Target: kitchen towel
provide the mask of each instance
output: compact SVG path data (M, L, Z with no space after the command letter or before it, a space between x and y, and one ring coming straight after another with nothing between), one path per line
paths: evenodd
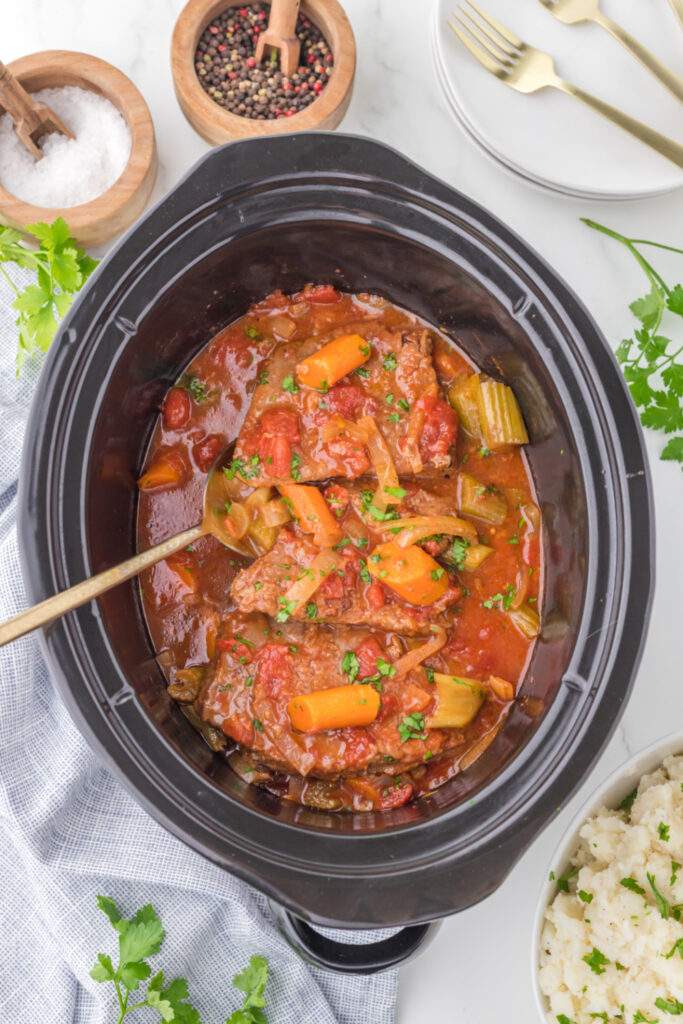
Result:
M266 1009L269 1024L388 1024L395 1019L397 972L367 978L336 975L308 967L292 952L275 928L264 896L199 856L162 829L102 765L75 728L53 684L35 636L28 636L0 650L0 1023L29 1024L47 1019L53 1024L111 1024L118 1019L112 985L92 982L88 974L98 952L116 954L116 934L94 901L99 893L113 897L127 917L143 904L152 902L168 933L161 951L152 961L152 968L188 978L191 999L206 1024L221 1024L242 1001L230 981L254 953L268 957L271 972ZM28 364L18 379L15 374L16 331L9 287L0 279L0 620L27 606L16 545L17 483L23 434L40 365ZM354 934L355 941L373 941L381 933ZM146 1009L129 1019L159 1020Z

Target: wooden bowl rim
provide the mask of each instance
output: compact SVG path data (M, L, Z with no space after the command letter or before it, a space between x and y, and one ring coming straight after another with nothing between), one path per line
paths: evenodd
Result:
M44 220L51 221L60 216L67 220L73 233L77 234L85 228L90 230L107 221L124 207L143 184L156 157L154 125L148 105L139 90L125 73L106 61L93 55L76 51L46 50L21 57L8 64L9 69L22 84L31 91L27 83L47 73L70 74L91 84L94 91L112 102L126 122L131 135L131 148L127 163L119 176L105 192L87 202L68 207L43 207L24 201L0 185L0 212L17 224L26 224ZM54 86L42 85L39 88L57 88L70 83L66 82Z
M247 128L254 126L251 136L291 133L300 130L313 130L333 114L344 101L353 84L356 64L356 49L354 33L346 13L338 0L302 0L301 11L320 28L319 15L321 8L333 24L338 35L336 42L326 37L335 59L332 76L320 97L303 110L292 116L262 121L234 114L219 106L202 88L194 67L194 57L198 40L207 24L223 10L240 5L240 0L227 0L222 4L217 0L189 0L178 16L174 29L171 46L172 68L175 89L183 112L194 128L201 133L190 112L195 109L225 133L225 141L233 140L236 135L247 137Z

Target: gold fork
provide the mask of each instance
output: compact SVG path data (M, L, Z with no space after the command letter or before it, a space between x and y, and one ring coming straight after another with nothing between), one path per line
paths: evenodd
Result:
M516 90L526 94L530 94L546 87L556 88L578 99L683 169L683 146L580 88L560 78L556 73L553 59L549 54L531 47L491 16L486 14L473 0L467 0L468 4L479 16L479 21L461 6L458 12L457 23L449 20L449 25L468 50L485 69Z
M570 25L588 21L599 25L610 33L658 79L677 98L683 102L683 78L671 71L649 50L617 23L608 17L601 11L598 0L539 0L558 19L565 24ZM677 5L679 16L681 11L681 0L671 0L672 5Z
M671 6L681 23L683 24L683 0L670 0Z

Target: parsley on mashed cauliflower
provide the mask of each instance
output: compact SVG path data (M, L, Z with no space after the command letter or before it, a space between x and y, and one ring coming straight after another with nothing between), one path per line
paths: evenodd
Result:
M683 755L667 757L659 770L642 778L636 792L629 795L616 810L601 809L581 827L579 845L566 872L557 880L558 890L546 912L542 933L539 973L540 986L549 1006L548 1020L554 1024L648 1024L656 1021L662 1024L683 1013Z

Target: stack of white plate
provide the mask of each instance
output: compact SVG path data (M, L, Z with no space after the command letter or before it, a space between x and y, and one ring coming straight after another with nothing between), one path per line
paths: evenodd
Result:
M532 95L522 95L492 76L477 63L447 25L460 0L436 0L432 30L432 46L437 75L453 115L473 142L497 165L536 186L585 199L635 199L666 193L683 185L683 170L571 97L549 88ZM602 28L588 23L569 27L555 19L538 0L511 3L507 0L479 0L481 6L528 43L553 55L558 74L665 134L683 143L683 105ZM670 68L683 75L683 31L666 0L603 0L604 12L614 18Z

